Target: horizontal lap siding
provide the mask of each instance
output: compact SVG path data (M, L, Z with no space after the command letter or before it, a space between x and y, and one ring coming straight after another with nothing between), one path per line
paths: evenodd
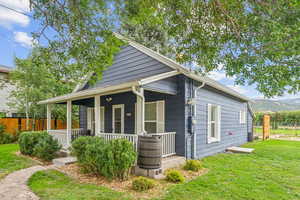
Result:
M142 87L149 90L160 91L165 92L171 94L177 94L178 87L177 86L177 75L176 77L172 77L164 79L148 84L147 84Z
M120 52L115 56L114 60L113 65L109 67L104 71L102 75L102 79L93 86L87 86L83 89L87 89L97 87L112 85L123 83L147 77L167 72L172 71L172 69L147 55L143 53L131 46L127 46L122 48Z
M197 99L197 115L196 117L197 123L195 127L195 131L197 140L197 157L199 158L210 155L220 152L224 151L227 147L232 146L237 146L243 144L247 142L247 123L243 124L240 124L240 110L245 109L243 110L247 111L247 105L246 103L227 96L218 91L211 89L207 87L198 90ZM207 122L208 104L213 104L221 106L221 142L207 144Z

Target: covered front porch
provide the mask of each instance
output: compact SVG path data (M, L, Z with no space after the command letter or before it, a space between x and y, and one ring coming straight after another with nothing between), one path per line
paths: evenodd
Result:
M51 102L47 103L47 131L60 142L66 151L70 146L71 142L80 136L96 136L104 138L107 141L119 138L126 139L132 143L136 151L138 151L138 136L146 135L150 136L157 135L161 136L162 144L162 153L163 157L174 155L177 153L176 146L178 138L178 134L177 130L181 131L180 129L182 124L181 120L184 120L184 113L181 104L185 101L178 97L178 93L167 93L133 86L126 89L103 92L89 96L85 95L81 97L71 98L61 101ZM60 104L66 104L67 108L67 129L63 130L52 130L51 123L51 108L53 103ZM79 105L79 120L80 128L76 129L72 128L72 105Z

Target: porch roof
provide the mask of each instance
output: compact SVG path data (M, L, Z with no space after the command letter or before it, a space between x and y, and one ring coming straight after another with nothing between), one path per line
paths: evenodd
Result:
M96 95L105 95L118 93L122 92L131 91L133 86L134 87L139 86L143 86L154 82L160 80L180 74L179 73L179 72L175 70L173 71L164 73L149 77L120 84L94 88L91 89L74 92L64 95L51 98L41 101L37 104L46 104L61 103L65 102L69 100L75 100L84 99L88 98L93 97ZM163 91L157 91L160 92L165 92Z

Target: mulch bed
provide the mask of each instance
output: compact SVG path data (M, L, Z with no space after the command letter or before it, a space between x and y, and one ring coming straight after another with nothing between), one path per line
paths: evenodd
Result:
M73 178L81 183L85 183L99 185L104 186L109 188L120 192L129 193L133 197L137 199L144 198L151 198L158 197L164 194L168 187L175 184L167 181L163 179L159 180L155 180L156 184L154 188L147 191L142 192L138 192L132 189L131 186L132 180L138 176L131 175L128 180L124 181L116 180L108 180L101 176L98 176L94 174L83 173L79 165L75 163L57 168L60 171ZM198 172L186 171L180 168L175 168L183 173L182 174L186 177L186 182L190 181L198 177L207 173L209 171L206 169L201 170Z

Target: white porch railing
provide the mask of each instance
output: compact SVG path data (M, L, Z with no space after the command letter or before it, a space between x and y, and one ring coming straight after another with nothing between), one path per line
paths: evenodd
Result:
M103 138L104 138L105 141L109 141L115 139L121 139L119 138L125 139L129 141L134 145L134 149L137 151L138 135L134 134L129 134L107 133L101 133L96 135L99 136Z
M162 157L166 157L168 156L175 155L176 153L175 146L175 142L176 132L166 132L168 133L163 133L149 134L152 135L158 135L162 137Z
M53 136L53 138L57 139L60 145L61 143L62 147L62 148L67 149L69 147L67 141L67 131L66 129L62 129L60 130L48 130L48 133Z

